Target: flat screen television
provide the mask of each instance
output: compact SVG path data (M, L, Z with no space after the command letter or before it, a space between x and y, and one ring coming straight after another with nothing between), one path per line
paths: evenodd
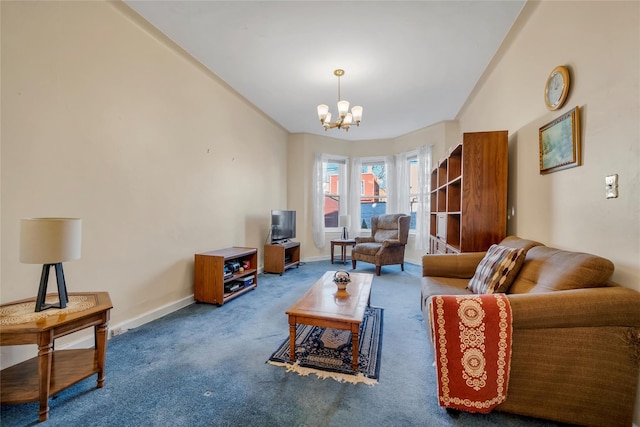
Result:
M272 243L281 241L285 241L296 237L296 211L290 210L271 210L271 239Z

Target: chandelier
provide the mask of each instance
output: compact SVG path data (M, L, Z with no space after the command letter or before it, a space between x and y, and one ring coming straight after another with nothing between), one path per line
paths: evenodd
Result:
M340 77L344 75L344 70L340 69L336 69L333 74L338 77L338 120L331 122L332 115L329 111L329 107L324 104L318 105L317 110L320 121L325 130L333 128L345 129L345 131L348 131L350 126L355 123L358 127L362 118L363 107L359 106L353 106L350 113L349 110L349 101L341 100L340 91Z

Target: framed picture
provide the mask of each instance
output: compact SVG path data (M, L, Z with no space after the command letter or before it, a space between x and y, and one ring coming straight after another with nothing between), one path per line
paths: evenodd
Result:
M575 108L561 116L539 129L539 152L540 174L544 174L581 165L580 139L579 106Z

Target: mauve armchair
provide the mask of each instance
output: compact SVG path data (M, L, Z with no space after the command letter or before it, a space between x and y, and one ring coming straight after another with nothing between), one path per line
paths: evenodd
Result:
M405 247L407 243L411 217L404 214L386 214L371 218L371 224L372 230L371 237L355 237L356 244L352 249L351 255L352 259L352 268L356 269L357 260L370 263L376 265L376 275L379 276L381 272L381 266L399 264L404 272L404 261Z

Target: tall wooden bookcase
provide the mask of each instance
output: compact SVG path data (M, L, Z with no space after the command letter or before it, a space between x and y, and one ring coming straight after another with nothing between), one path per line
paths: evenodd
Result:
M461 142L450 150L447 156L440 161L431 173L430 253L455 253L487 250L491 244L500 242L506 235L508 159L508 131L492 131L488 132L464 133Z

